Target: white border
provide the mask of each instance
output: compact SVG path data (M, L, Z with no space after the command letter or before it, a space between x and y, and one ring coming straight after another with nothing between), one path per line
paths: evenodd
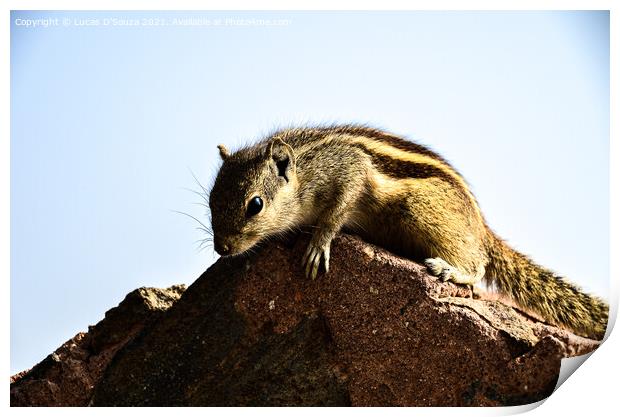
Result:
M3 2L6 10L165 10L329 10L610 10L614 9L615 0L453 0L384 0L380 3L373 0L318 0L312 1L304 0L293 2L285 0L263 0L259 1L245 0L206 0L202 1L194 0L110 0L106 1L98 0L87 1L83 0L7 0Z
M261 1L240 0L222 1L199 1L127 0L91 1L61 0L52 2L46 1L22 1L8 0L1 3L4 14L0 20L0 45L6 59L1 69L4 89L7 93L0 105L0 127L3 133L0 140L0 193L2 200L0 207L0 266L3 279L5 299L1 324L4 335L9 335L10 295L10 215L9 211L10 137L9 115L10 101L10 72L8 63L10 58L10 10L368 10L611 10L611 109L610 178L611 226L610 246L611 260L611 277L618 277L619 268L613 254L618 254L618 223L616 214L620 209L617 193L618 187L618 153L619 149L617 116L618 112L618 85L616 76L619 72L618 62L619 10L618 2L613 0L585 0L457 1L385 0L381 2L365 0L351 1L318 0L289 2L281 0ZM617 408L616 402L619 365L615 352L619 345L618 336L608 333L609 339L592 356L587 365L582 367L546 401L545 406L536 409L532 414L559 413L566 415L598 414ZM447 409L443 408L383 409L320 410L321 413L328 412L364 414L377 412L395 414L416 412L425 415L467 414L484 415L504 415L528 411L532 406L510 408L484 409ZM241 412L269 415L291 413L289 409L264 409L209 409L209 413L224 414ZM39 412L68 414L83 413L83 409L23 409L11 408L9 412L17 414ZM618 306L618 279L612 279L610 297L612 310L611 319L615 323ZM10 344L7 336L1 346L4 362L5 376L8 386ZM202 415L205 409L186 408L174 412ZM160 414L171 412L164 409L132 409L132 413L137 411ZM313 415L318 411L314 409L296 409L295 413ZM92 409L93 414L107 414L110 410ZM5 406L9 405L9 386L3 391L6 397Z

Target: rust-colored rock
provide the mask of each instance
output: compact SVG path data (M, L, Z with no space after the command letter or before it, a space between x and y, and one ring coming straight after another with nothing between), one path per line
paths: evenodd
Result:
M94 326L90 326L88 333L79 333L30 370L19 373L11 378L11 406L81 406L88 405L95 385L100 381L102 374L117 351L135 337L145 325L154 321L178 299L186 288L182 285L177 285L164 290L155 288L140 288L129 293L121 303L107 312L104 319Z
M385 405L429 406L442 405L514 405L535 402L548 396L556 386L562 357L584 354L598 347L598 343L539 322L496 300L472 299L468 289L440 282L426 273L425 268L346 234L333 241L330 273L312 281L305 278L300 265L307 239L268 244L251 256L220 260L186 290L183 296L157 318L132 331L98 325L83 337L96 337L99 349L116 349L91 381L94 389L80 391L79 401L62 392L71 384L70 374L56 378L32 377L32 370L12 385L11 405L43 404L42 394L50 404L69 398L67 405L342 405L370 406ZM23 381L36 381L35 395ZM65 365L69 357L61 357L59 363Z

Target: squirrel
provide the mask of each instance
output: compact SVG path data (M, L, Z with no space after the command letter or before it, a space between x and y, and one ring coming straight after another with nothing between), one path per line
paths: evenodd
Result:
M316 279L321 263L328 274L331 241L342 228L355 233L366 240L407 258L424 262L429 272L440 280L469 285L482 281L493 286L521 307L536 313L547 321L586 337L602 339L606 330L609 306L602 299L589 294L513 249L489 228L476 200L464 179L447 161L429 148L384 131L356 125L291 128L278 131L255 144L232 153L223 145L218 145L222 163L209 195L214 249L219 255L228 256L243 253L265 238L280 235L307 225L314 232L302 260L307 276Z

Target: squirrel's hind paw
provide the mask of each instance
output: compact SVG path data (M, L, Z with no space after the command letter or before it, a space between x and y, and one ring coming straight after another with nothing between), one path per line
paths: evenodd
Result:
M428 270L433 276L438 277L441 281L445 281L449 279L449 274L448 276L450 266L444 261L440 258L429 258L424 261L424 263Z
M474 284L479 280L474 277L464 273L441 258L435 257L437 258L429 258L424 261L427 268L431 274L439 278L439 280L443 282L450 281L457 284L472 285Z

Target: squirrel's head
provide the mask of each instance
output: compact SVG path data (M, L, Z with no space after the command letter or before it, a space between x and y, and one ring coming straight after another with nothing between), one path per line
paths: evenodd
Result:
M291 146L279 139L273 139L261 146L243 149L231 154L224 145L217 145L223 162L209 196L214 247L219 255L233 255L241 253L249 249L265 237L287 230L298 184L297 180L295 155Z

